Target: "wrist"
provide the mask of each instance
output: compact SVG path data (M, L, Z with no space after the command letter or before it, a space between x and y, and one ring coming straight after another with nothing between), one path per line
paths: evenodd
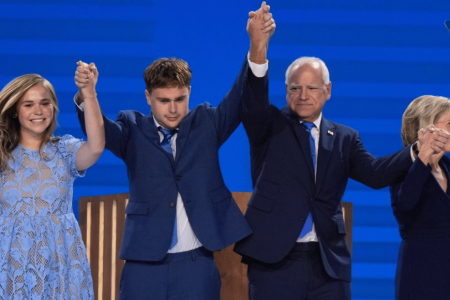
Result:
M89 100L95 99L97 98L97 94L96 92L93 96L89 95L88 96L84 96L82 97L84 101Z
M264 64L266 63L267 55L267 46L265 45L255 45L251 44L249 54L250 61L251 61L258 64Z

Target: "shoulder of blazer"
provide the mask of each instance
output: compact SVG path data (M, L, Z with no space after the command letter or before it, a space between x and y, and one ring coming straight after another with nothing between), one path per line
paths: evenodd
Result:
M212 117L212 115L215 109L215 107L210 104L211 103L205 102L195 106L192 110L191 109L182 121L181 120L180 127L185 123L189 123L191 122L193 118L198 117L202 118L208 115L208 117Z
M284 106L280 111L281 114L286 120L291 122L294 123L298 122L298 118L292 113L291 109L287 106ZM271 108L275 106L271 105L270 104Z
M332 121L328 120L329 119L322 118L322 122L321 127L324 126L323 128L328 130L329 128L333 128L341 135L348 135L354 137L359 135L358 131L346 125Z
M117 118L118 121L121 121L125 123L136 123L138 119L147 118L152 120L152 115L151 113L147 116L142 113L138 111L132 110L123 110L119 111Z
M190 111L188 115L194 115L198 113L202 113L205 112L209 114L209 115L213 115L212 114L216 108L208 102L204 102L200 104L196 105L192 111Z

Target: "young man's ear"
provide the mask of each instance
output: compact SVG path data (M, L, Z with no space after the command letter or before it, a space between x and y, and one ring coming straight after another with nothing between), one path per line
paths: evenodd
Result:
M147 101L148 105L152 106L151 105L151 94L147 91L149 90L145 90L145 94Z

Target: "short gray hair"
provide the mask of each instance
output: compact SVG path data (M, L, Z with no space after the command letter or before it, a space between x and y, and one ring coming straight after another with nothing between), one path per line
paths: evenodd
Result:
M330 78L328 69L325 63L320 59L316 57L301 57L292 62L291 65L287 68L285 76L285 83L287 86L288 82L288 78L292 69L296 67L299 67L305 64L309 64L315 66L313 65L318 64L322 72L322 75L325 86L326 85L330 82Z

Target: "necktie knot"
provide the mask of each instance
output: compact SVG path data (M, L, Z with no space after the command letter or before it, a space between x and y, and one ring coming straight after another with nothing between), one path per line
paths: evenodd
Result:
M160 144L163 149L167 152L171 154L173 154L172 149L170 143L170 141L173 135L177 133L177 130L171 130L160 127L159 129L162 133L164 135L164 139L162 140Z
M304 122L302 123L305 128L310 132L313 127L315 127L315 124L310 122Z
M163 133L164 137L164 140L170 141L171 137L178 132L176 131L178 130L173 130L161 128L159 130Z

